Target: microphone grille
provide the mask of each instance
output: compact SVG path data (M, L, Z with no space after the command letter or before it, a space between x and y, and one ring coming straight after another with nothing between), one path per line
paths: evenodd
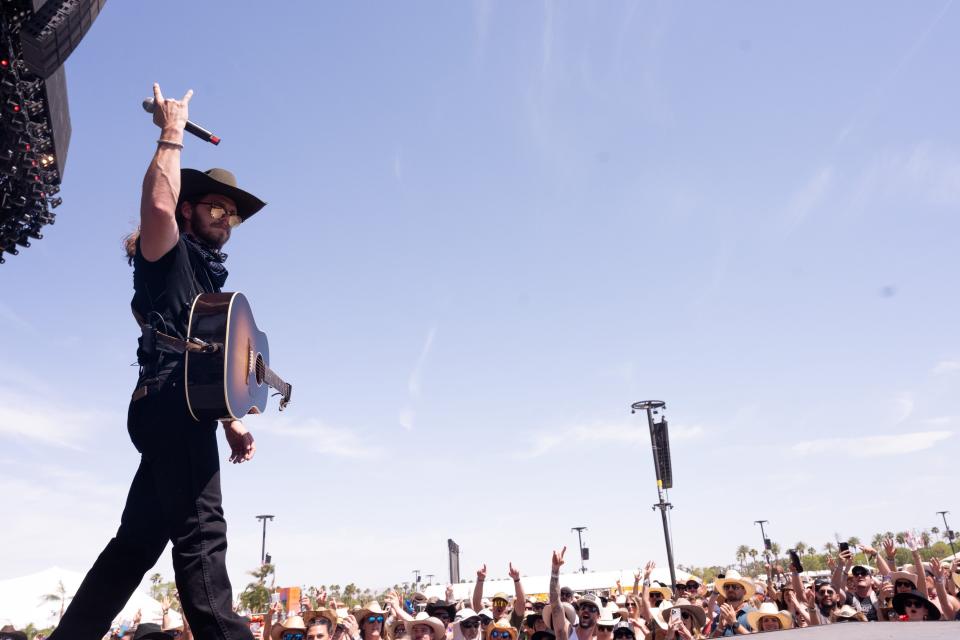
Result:
M142 106L145 111L149 113L153 113L155 109L155 102L154 98L147 98L142 101Z

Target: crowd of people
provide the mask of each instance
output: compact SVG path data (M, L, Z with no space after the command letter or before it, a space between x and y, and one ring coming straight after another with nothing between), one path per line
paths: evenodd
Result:
M956 558L948 564L935 558L925 563L914 541L908 541L913 563L898 567L895 560L896 542L886 539L880 551L862 546L869 563L857 564L848 548L831 560L831 574L814 579L776 564L768 564L766 575L751 578L730 570L708 583L694 576L671 585L650 580L656 564L649 562L635 574L633 587L578 593L560 584L566 548L552 553L549 593L527 596L519 570L510 565L509 574L514 584L514 594L499 592L485 599L486 566L480 568L471 599L456 601L449 586L444 599L387 591L382 598L351 609L323 592L304 597L297 603L273 603L269 611L248 618L256 640L685 640L723 637L841 623L960 620L960 567ZM188 620L172 610L170 601L163 601L163 621L139 624L107 637L111 640L193 640ZM35 640L7 627L0 629L0 640Z

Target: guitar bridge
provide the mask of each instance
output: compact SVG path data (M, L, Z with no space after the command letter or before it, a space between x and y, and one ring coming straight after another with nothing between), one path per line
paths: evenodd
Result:
M252 346L248 341L248 377L254 373L256 357L253 350Z

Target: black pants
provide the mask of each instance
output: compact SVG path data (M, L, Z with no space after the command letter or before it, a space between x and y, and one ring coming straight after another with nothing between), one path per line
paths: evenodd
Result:
M145 575L156 563L169 541L173 542L173 562L176 582L184 613L197 640L251 640L249 627L232 611L232 591L225 565L226 525L222 508L216 430L217 422L198 423L188 414L182 384L170 385L168 390L131 403L128 415L128 430L133 443L141 454L141 462L132 483L118 530L88 573L50 640L100 640Z

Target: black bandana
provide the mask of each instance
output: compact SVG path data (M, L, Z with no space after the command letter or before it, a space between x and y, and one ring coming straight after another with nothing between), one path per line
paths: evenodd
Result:
M182 234L186 245L197 258L205 265L212 284L217 290L221 290L229 273L223 264L228 256L220 250L210 248L203 244L196 238L190 234Z

